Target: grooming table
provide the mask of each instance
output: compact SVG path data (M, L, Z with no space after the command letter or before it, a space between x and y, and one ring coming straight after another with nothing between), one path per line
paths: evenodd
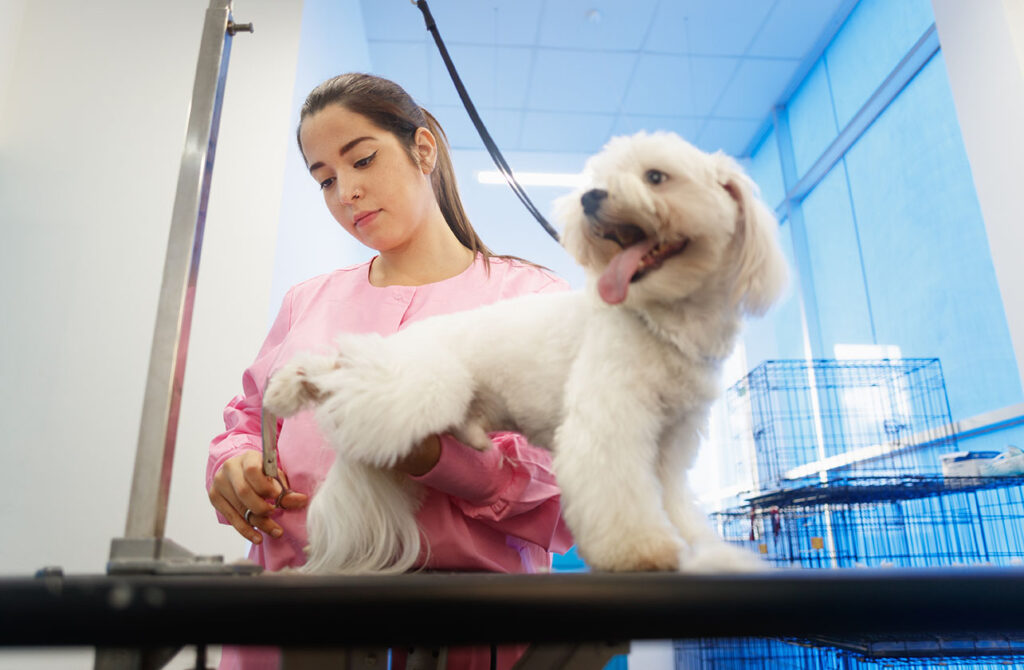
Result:
M273 645L296 649L529 642L538 645L605 645L633 640L714 637L786 637L957 634L1008 635L1024 631L1024 568L782 570L748 575L600 574L499 575L493 574L416 574L388 577L312 577L301 575L222 576L53 576L0 578L0 646L94 646L100 648L161 648L208 644Z

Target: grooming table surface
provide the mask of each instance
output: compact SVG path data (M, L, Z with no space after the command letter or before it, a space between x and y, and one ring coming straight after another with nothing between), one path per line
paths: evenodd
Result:
M189 644L265 644L302 647L501 642L563 643L706 637L982 633L1001 634L1024 631L1024 568L975 567L926 569L782 570L748 575L600 574L499 575L493 574L416 574L388 577L317 577L285 575L197 577L157 576L61 576L0 578L0 646L147 646Z

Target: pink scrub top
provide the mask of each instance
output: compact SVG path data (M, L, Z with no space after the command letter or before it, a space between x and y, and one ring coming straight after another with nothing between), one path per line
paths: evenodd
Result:
M290 289L254 363L243 373L243 393L233 398L224 411L225 430L211 442L207 471L207 488L222 463L243 451L261 449L260 422L263 389L268 375L301 351L331 353L335 336L343 332L391 334L416 321L432 316L470 309L514 296L567 290L567 283L546 271L513 259L491 258L489 275L481 255L461 274L436 283L419 286L374 287L368 280L371 261L310 279ZM430 472L414 479L424 485L426 493L416 519L427 541L417 567L433 570L526 573L549 570L552 552L564 553L574 542L560 514L560 493L552 473L550 452L531 445L519 434L504 432L491 435L495 448L482 453L461 444L449 436L442 436L440 460ZM279 463L294 490L313 494L335 459L309 410L282 421L278 447ZM285 531L280 539L265 535L262 543L252 545L248 557L272 571L305 563L306 509L280 511L275 520ZM221 667L264 667L263 663L240 663L228 647Z

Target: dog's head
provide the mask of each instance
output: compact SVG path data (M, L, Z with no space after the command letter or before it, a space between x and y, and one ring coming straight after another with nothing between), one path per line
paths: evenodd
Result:
M785 262L777 242L777 221L755 195L755 187L735 161L722 153L706 154L674 134L661 132L614 138L585 166L590 185L560 199L556 204L557 217L563 224L563 244L592 278L602 299L608 303L673 302L706 294L709 299L721 298L745 313L761 314L776 300L786 280Z

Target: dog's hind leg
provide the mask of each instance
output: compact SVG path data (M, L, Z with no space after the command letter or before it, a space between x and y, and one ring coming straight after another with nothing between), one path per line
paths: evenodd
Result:
M681 570L691 572L742 572L766 568L750 551L726 542L715 530L700 508L687 479L689 471L695 459L703 430L694 419L685 419L663 438L658 460L658 474L661 484L665 510L687 545L682 561Z
M321 429L334 448L346 458L378 467L391 467L431 434L445 432L464 423L473 399L475 384L472 375L453 347L441 341L419 337L404 337L404 332L387 338L363 335L345 335L339 338L338 368L330 373L330 385L315 415Z

